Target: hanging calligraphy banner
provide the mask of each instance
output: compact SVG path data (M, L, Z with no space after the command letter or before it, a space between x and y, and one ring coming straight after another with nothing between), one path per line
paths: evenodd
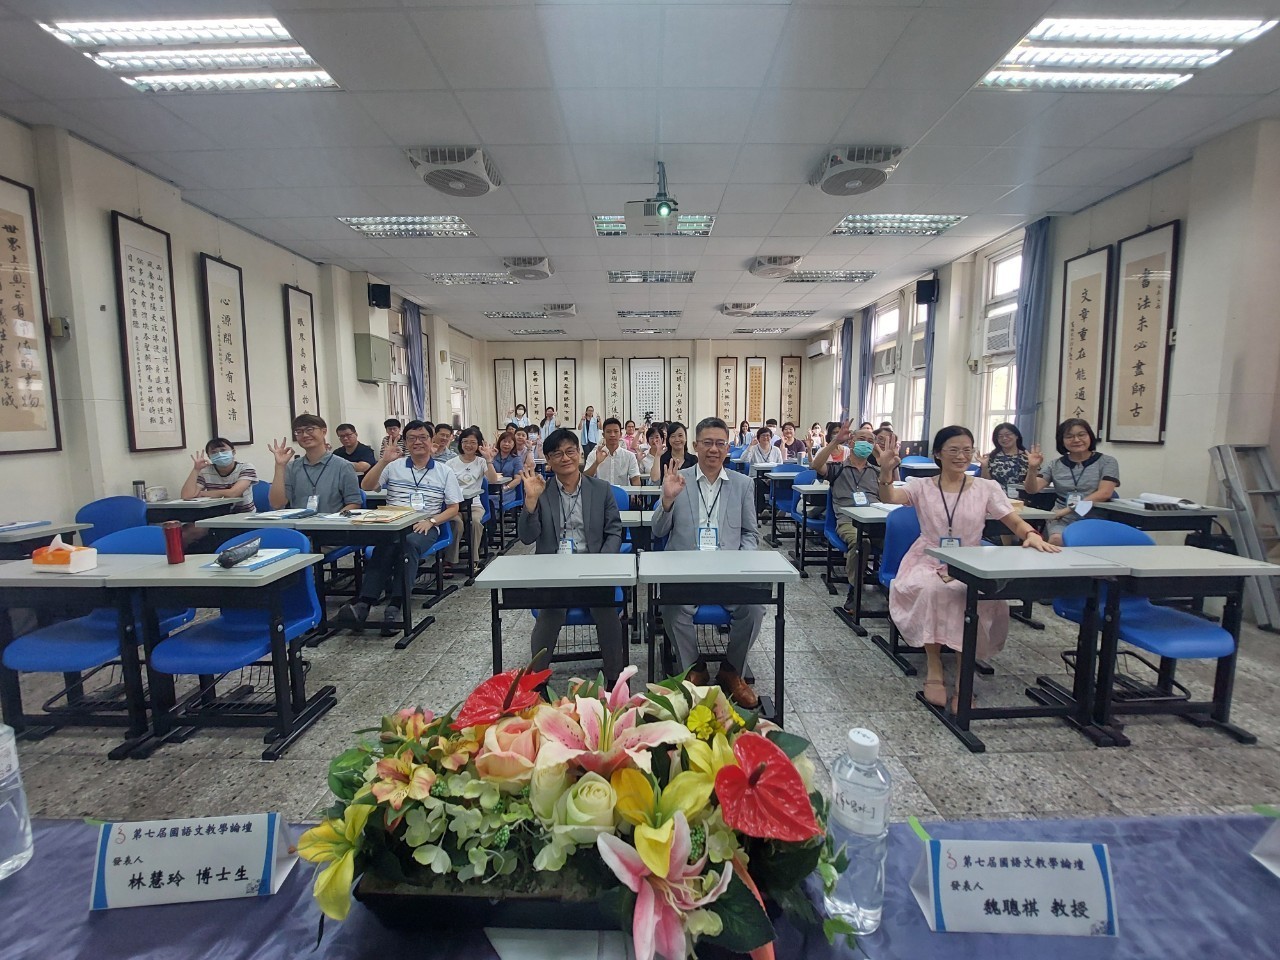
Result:
M625 381L625 361L619 358L605 358L603 362L603 417L616 417L625 421L623 385Z
M318 365L315 344L313 301L312 295L296 286L284 285L283 289L292 417L307 413L320 416L320 406L318 382Z
M1108 440L1116 442L1162 443L1168 390L1167 373L1171 342L1180 221L1175 220L1119 242L1119 275L1115 331L1111 364Z
M556 379L555 392L558 423L569 424L577 422L581 415L577 410L576 383L576 360L572 358L558 358L555 362Z
M524 363L526 398L527 410L531 419L540 421L545 412L546 407L553 404L546 389L545 378L545 362L541 359L526 359ZM557 416L557 422L562 422Z
M746 366L747 401L745 418L752 423L763 423L765 419L765 359L758 357L747 357Z
M737 379L738 358L734 357L722 357L717 359L716 396L716 415L727 423L736 423ZM756 422L763 423L763 416Z
M663 358L634 358L629 361L630 383L630 419L634 419L637 423L648 423L662 421L668 419L683 422L673 412L668 418L664 396L665 364Z
M39 236L33 189L28 186L0 176L0 454L61 450L50 349Z
M688 424L690 420L689 415L689 398L690 394L689 371L689 357L674 357L669 360L670 368L670 376L671 418L676 421Z
M781 360L781 390L779 418L782 423L789 421L800 425L801 371L801 358L797 356L783 356Z
M209 392L211 408L212 436L223 438L235 444L251 444L253 440L249 378L247 366L246 336L242 271L239 267L202 252L199 257L202 293L206 323Z
M1058 423L1069 418L1083 418L1100 434L1104 433L1103 408L1106 346L1109 333L1112 247L1109 245L1066 261L1064 265L1063 308L1058 399Z
M515 388L515 361L511 359L494 359L494 379L496 422L499 430L504 429L507 423L511 422L515 416L516 395ZM526 414L536 421L540 419L541 411L529 410Z
M115 259L123 373L131 452L184 448L185 434L179 351L176 329L175 303L170 234L117 211L112 211L113 250Z

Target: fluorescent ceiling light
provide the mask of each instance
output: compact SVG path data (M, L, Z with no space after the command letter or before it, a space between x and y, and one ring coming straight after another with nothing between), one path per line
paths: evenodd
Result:
M511 334L517 336L560 336L565 334L565 330L556 328L521 328L509 330Z
M363 235L372 238L464 237L477 236L461 217L450 215L431 216L351 217L338 217L337 219Z
M105 49L88 54L98 65L117 73L153 73L187 71L204 72L223 70L238 70L244 72L268 70L318 70L318 66L312 57L300 46L247 46L210 49L190 48L176 49L162 48L146 51Z
M832 235L885 236L937 236L966 218L960 215L909 214L852 214L843 218L832 231Z
M793 318L803 319L812 317L818 312L815 310L756 310L752 312L752 316L756 318L776 319Z
M684 236L705 237L710 235L714 226L715 218L714 214L677 214L675 231L666 233L644 234L648 236ZM624 215L594 215L593 220L596 236L626 236L627 232Z
M293 38L277 19L262 17L194 20L90 21L60 21L50 24L40 23L43 28L67 44L79 47L133 47L201 43L269 43Z
M682 316L683 310L650 310L646 311L624 310L619 310L616 315L622 319L663 319L678 318Z
M1273 27L1277 21L1238 19L1168 19L1046 18L1027 34L1027 40L1040 40L1058 43L1148 43L1241 44L1249 42Z
M782 282L791 283L807 283L824 282L857 283L865 282L876 276L877 271L867 270L799 270L794 272Z
M461 272L457 273L440 273L427 275L433 282L443 285L461 285L470 284L481 285L518 284L520 281L511 277L506 273Z
M779 327L759 327L757 328L737 328L733 330L733 334L762 335L779 335L787 332L789 328Z
M652 335L672 335L676 332L676 328L622 328L621 333L627 335L635 335L639 336Z
M1157 91L1169 90L1191 79L1193 74L1159 73L1083 72L1032 70L991 70L981 82L980 86L998 89L1023 90L1027 89Z
M613 283L692 283L695 271L663 270L608 270L608 282Z
M998 66L1005 68L1020 66L1060 68L1133 69L1147 71L1171 71L1204 68L1212 65L1230 53L1230 49L1214 48L1197 49L1140 47L1136 48L1110 47L1043 46L1034 44L1021 44L1008 53Z
M490 319L546 319L546 313L542 311L485 311L483 315Z

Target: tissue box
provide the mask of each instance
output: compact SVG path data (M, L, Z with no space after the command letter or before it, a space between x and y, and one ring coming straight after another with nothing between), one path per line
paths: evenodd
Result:
M32 553L32 564L37 571L59 573L77 573L95 568L97 564L97 549L64 544L58 536L49 546L38 548Z

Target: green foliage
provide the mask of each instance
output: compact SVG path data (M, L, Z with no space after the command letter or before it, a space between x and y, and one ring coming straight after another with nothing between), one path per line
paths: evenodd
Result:
M363 774L371 760L370 751L363 747L353 747L340 754L330 762L328 773L328 786L334 796L345 803L350 803L356 792L364 783Z
M753 894L735 874L725 892L707 908L721 917L723 928L718 936L701 938L736 953L746 953L774 940L774 931L768 916ZM733 869L727 863L723 869Z
M824 842L816 839L802 844L785 844L774 841L766 841L752 851L751 858L752 874L759 884L766 885L771 893L800 885L818 867Z
M766 737L780 748L790 759L794 760L802 755L810 747L810 742L802 737L787 732L780 729L774 729L767 732Z

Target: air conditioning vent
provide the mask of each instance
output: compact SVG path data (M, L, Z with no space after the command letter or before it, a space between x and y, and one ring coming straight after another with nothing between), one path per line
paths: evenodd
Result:
M985 318L982 355L991 356L1011 353L1015 351L1015 322L1017 314L1016 306L1010 306L1000 312L990 314Z
M808 344L806 350L806 358L813 359L823 356L830 356L835 352L830 339L821 339Z
M874 353L872 359L872 371L874 376L892 375L896 369L896 347L888 347Z
M927 364L926 362L925 339L923 337L912 340L911 349L911 368L916 371L925 369Z
M513 257L504 259L504 265L512 278L523 281L535 281L547 279L555 273L547 257Z
M559 319L576 317L576 303L548 303L543 305L543 307L546 317Z
M903 150L900 146L855 146L830 150L818 171L810 182L828 195L846 197L864 194L883 184L898 166Z
M479 147L454 146L417 148L408 150L407 155L412 166L427 185L452 197L479 197L490 193L502 183L501 178L493 163Z
M756 258L749 271L758 278L783 280L790 276L799 266L803 260L803 256L765 256Z
M748 317L753 316L756 303L739 303L726 303L722 305L721 312L725 315L731 317Z

